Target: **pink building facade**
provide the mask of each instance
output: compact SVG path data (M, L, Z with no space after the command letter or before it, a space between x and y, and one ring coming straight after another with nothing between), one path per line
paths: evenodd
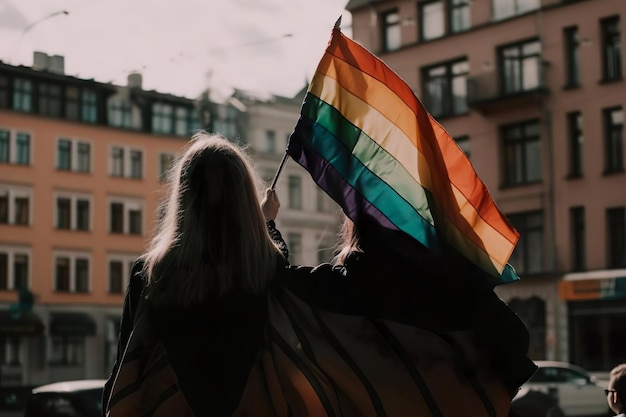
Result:
M626 2L607 0L479 0L424 0L350 0L346 6L352 15L352 37L382 59L408 83L431 114L437 118L468 156L499 206L522 236L511 260L522 280L496 288L498 293L524 319L531 334L531 354L534 359L554 359L571 361L593 371L605 371L626 358L623 348L626 339L626 181L623 118L626 93L622 47L626 17Z

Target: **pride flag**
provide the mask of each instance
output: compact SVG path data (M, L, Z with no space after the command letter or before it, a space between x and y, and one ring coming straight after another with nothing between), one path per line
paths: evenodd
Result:
M328 45L309 87L301 109L301 115L289 140L287 154L309 172L316 183L340 205L347 216L357 223L368 216L387 229L403 231L431 250L440 253L445 246L452 248L493 277L495 283L515 281L518 277L508 261L520 236L500 211L464 153L449 134L426 110L407 84L379 59L364 48L345 36L335 27Z

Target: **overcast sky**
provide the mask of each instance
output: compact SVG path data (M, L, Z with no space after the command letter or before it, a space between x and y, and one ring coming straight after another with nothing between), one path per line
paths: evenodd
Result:
M33 50L65 57L65 74L126 86L128 72L137 71L143 73L143 88L194 98L208 86L222 94L229 94L232 87L281 95L292 96L310 80L329 40L334 22L342 14L342 31L350 37L350 14L344 10L348 0L42 0L0 0L0 60L13 65L32 65Z

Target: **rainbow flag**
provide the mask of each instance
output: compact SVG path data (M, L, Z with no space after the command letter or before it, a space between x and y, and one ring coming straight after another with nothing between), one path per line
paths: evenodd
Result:
M405 232L427 248L440 253L443 247L451 247L495 279L495 283L510 282L519 279L508 261L520 235L501 213L464 153L449 134L426 110L407 84L380 60L364 48L345 36L335 27L330 41L311 82L302 106L300 117L289 141L287 154L305 168L316 182L340 205L348 217L357 223L367 216L384 227Z

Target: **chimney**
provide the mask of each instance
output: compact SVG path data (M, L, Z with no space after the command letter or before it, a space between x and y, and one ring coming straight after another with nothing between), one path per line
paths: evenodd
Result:
M33 60L32 69L42 71L40 70L45 70L47 69L48 61L48 56L47 54L43 52L35 51L33 55Z
M127 86L130 88L137 88L141 89L142 87L142 77L141 73L133 72L128 75L127 81Z
M35 51L33 55L33 62L32 69L42 71L47 71L59 74L64 74L64 57L59 55L50 56L43 52Z
M48 63L48 70L51 72L58 74L64 74L64 57L60 55L52 55L54 56L49 56Z

